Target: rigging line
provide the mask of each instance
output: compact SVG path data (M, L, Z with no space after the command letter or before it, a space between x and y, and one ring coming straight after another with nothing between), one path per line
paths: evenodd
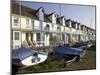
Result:
M59 10L60 16L61 17L61 2L59 5L59 8L60 12ZM60 17L60 25L61 23L61 19Z
M92 28L92 17L91 15L90 22L90 28Z

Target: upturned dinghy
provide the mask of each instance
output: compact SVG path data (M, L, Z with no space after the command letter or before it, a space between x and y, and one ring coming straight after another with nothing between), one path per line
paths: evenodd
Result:
M55 54L66 57L70 57L74 58L74 57L79 61L81 56L82 58L85 54L86 53L86 49L91 47L92 45L92 43L90 42L86 42L84 43L78 43L71 47L67 44L62 45L54 47L53 50Z
M48 55L48 53L46 52L40 52L33 50L29 48L22 47L17 49L12 53L12 64L19 66L29 66L36 65L43 62L47 59Z
M72 48L64 46L58 46L53 49L54 51L54 53L64 56L76 56L81 57L82 53L83 55L84 50L81 48Z
M59 45L61 46L57 46L53 48L54 53L60 56L62 56L66 58L67 57L76 58L76 61L79 61L81 57L83 57L85 55L86 51L87 48L91 46L86 45L80 46L79 48L79 46L75 48L76 47L72 47L65 45Z

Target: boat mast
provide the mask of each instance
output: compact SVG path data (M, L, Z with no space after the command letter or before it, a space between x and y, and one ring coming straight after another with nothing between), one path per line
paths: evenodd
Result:
M60 45L62 44L62 31L61 31L61 33L57 33L60 34ZM61 3L59 4L59 9L60 11L59 12L60 17L61 17ZM60 24L61 24L61 18L60 18ZM62 30L62 29L61 29Z
M92 17L91 15L90 22L90 27L92 27Z

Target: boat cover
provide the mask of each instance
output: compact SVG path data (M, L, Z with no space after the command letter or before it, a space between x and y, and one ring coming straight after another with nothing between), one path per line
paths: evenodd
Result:
M14 51L13 51L12 55L12 59L17 59L22 60L28 57L37 53L37 52L29 48L28 48L23 47L19 48Z
M56 47L53 49L55 53L57 53L67 55L73 55L80 56L81 54L81 52L82 54L84 50L81 48L72 48L59 46L57 47Z

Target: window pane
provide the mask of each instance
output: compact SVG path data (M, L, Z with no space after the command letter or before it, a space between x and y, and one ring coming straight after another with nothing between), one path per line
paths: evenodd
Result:
M37 33L37 41L40 41L40 33Z
M44 19L44 14L41 10L39 13L39 19L43 21Z
M19 32L15 32L15 40L19 40Z
M34 21L32 19L31 23L33 30L34 28Z

